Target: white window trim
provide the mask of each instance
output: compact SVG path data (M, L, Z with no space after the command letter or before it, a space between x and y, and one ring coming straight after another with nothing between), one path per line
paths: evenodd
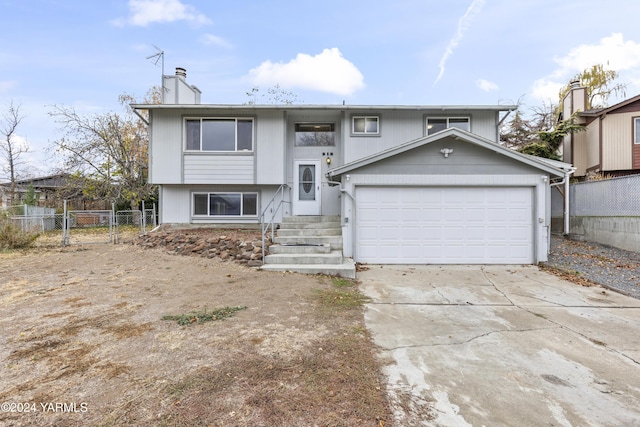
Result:
M640 127L640 117L634 117L633 120L633 128L634 140L633 138L634 145L640 145L640 132L638 132Z
M252 117L209 117L196 116L192 117L183 117L183 151L189 153L213 153L217 154L232 153L253 153L255 146L255 119ZM236 128L235 135L235 150L202 150L202 120L234 120ZM252 149L250 150L242 149L244 150L238 150L238 121L252 121L251 145ZM191 121L200 120L200 150L187 149L187 127L186 123L190 120Z
M258 192L248 191L243 192L223 191L195 191L191 193L191 214L193 218L256 218L260 215L259 202L259 196ZM212 194L220 195L221 194L240 195L241 210L242 214L238 215L212 215L210 211L210 198ZM243 196L247 194L251 194L256 196L256 214L247 215L243 214L244 210L244 205L243 207L244 200ZM195 195L207 195L207 214L195 214Z
M351 122L351 131L352 135L357 136L375 136L380 135L380 116L376 115L353 115ZM366 119L376 119L377 123L377 132L367 132L366 127ZM355 119L365 119L365 131L361 132L357 132L355 129Z
M463 119L467 120L468 126L467 132L471 131L471 116L427 116L425 119L425 135L429 135L429 120L433 119L434 120L446 120L446 128L444 129L448 129L451 127L449 121L452 120L456 120Z

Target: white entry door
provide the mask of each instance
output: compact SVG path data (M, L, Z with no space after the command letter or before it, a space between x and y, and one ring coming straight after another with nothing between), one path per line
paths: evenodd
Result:
M294 188L293 215L321 215L321 188L320 179L321 165L319 160L312 160L308 161L294 161Z

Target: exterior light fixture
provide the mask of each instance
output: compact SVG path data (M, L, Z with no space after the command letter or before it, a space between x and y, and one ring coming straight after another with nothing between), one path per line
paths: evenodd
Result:
M444 158L448 158L449 154L453 153L453 149L448 148L444 148L439 151L443 154Z
M331 165L332 162L331 157L327 156L325 160L327 165L329 165L327 166Z

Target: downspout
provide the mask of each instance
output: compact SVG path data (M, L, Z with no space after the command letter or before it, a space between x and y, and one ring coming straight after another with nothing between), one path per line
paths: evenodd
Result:
M563 221L563 235L567 236L570 232L570 192L570 175L576 171L576 167L572 167L566 171L562 180L558 182L550 184L550 187L564 185L564 198Z

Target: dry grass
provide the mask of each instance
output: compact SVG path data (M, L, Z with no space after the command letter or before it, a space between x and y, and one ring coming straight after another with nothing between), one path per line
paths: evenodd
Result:
M259 355L248 348L230 355L227 359L215 367L202 368L185 378L166 387L167 409L157 425L166 426L339 426L376 426L387 418L388 412L378 375L377 367L368 337L359 330L349 330L317 342L303 353L293 359L275 358Z
M4 254L0 261L0 305L7 314L0 322L5 364L0 369L6 387L0 391L0 402L15 399L38 402L62 400L88 402L90 411L80 414L4 414L9 425L60 426L82 425L93 426L389 426L391 417L376 351L364 326L362 306L366 300L352 280L330 277L260 272L230 263L173 256L160 251L147 251L112 245L48 250L41 248L22 254ZM191 323L188 327L161 320L166 313L211 313L206 307L248 307L221 322Z

